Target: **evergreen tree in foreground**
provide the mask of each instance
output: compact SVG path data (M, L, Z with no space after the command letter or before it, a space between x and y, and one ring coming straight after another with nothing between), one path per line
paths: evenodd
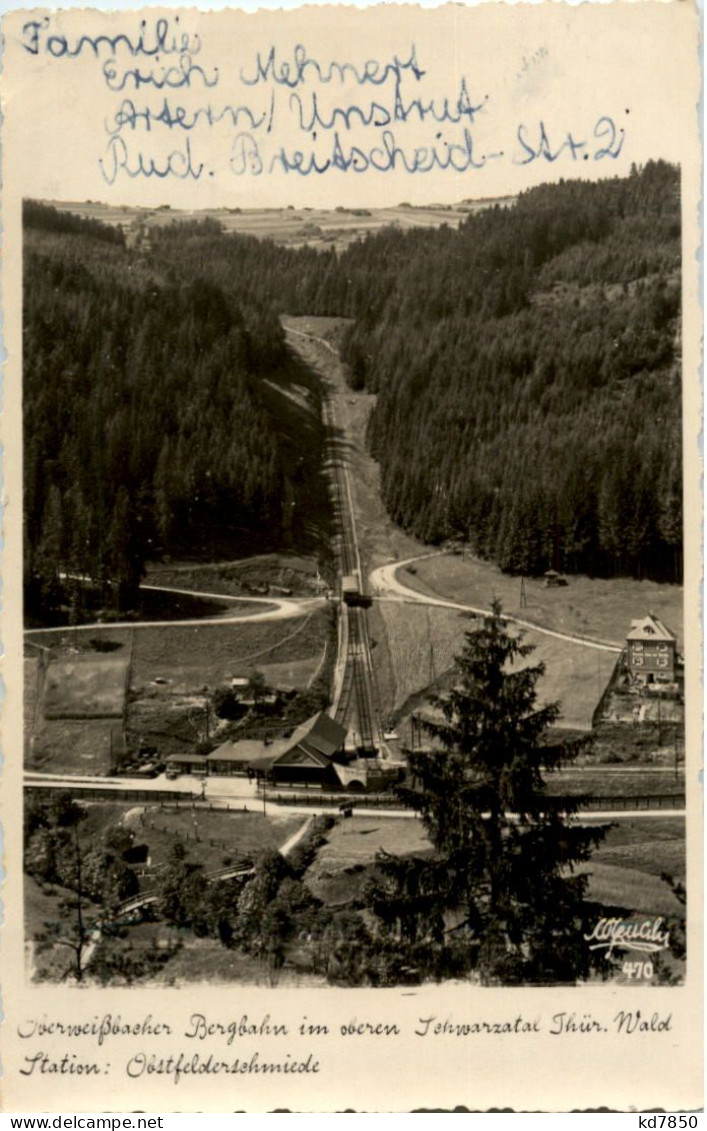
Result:
M519 666L534 650L507 629L496 602L491 615L466 635L466 643L458 662L460 677L454 691L434 702L442 710L443 722L426 724L428 732L442 744L441 750L409 752L409 763L416 785L404 794L406 802L419 811L438 856L430 866L439 905L463 914L463 922L454 933L458 943L463 935L475 955L474 966L486 983L575 982L588 974L589 953L583 939L587 876L575 874L575 866L587 860L605 831L572 824L564 799L561 808L545 795L543 775L575 756L567 747L545 744L546 729L559 717L558 705L536 706L536 687L545 665ZM426 882L425 902L429 913L430 887Z

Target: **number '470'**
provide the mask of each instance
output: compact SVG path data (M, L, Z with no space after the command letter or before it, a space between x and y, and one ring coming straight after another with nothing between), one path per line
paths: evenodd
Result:
M644 980L652 978L654 970L653 965L650 961L627 961L623 963L622 972L629 980Z

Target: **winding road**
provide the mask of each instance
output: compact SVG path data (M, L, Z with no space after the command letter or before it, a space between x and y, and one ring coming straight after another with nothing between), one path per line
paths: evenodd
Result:
M397 601L401 603L411 603L472 613L481 616L491 614L490 608L464 603L425 594L404 584L398 576L400 570L416 562L444 554L449 551L433 551L390 563L375 569L369 574L367 588L375 601ZM600 651L620 654L623 645L615 641L601 640L573 633L564 632L539 623L507 614L502 614L503 620L528 630ZM340 511L348 511L351 528L351 545L355 560L346 561L346 536L342 558L342 569L344 573L357 571L362 581L360 558L356 539L354 510L348 471L344 461L340 460L344 487L344 499L340 501ZM339 354L325 338L286 325L286 333L305 341L311 342L324 349L339 363ZM330 416L333 424L333 413L331 407L325 405L325 420ZM307 357L307 361L311 364L313 358ZM370 665L370 651L367 658Z
M399 560L371 571L369 579L375 600L396 600L402 603L413 603L468 612L482 616L492 614L490 609L427 595L404 584L398 577L398 571L416 562L437 556L441 556L448 551L440 551L433 553L417 555L405 560ZM539 622L531 621L507 614L502 614L502 620L545 635L598 650L619 654L622 650L622 646L616 642L600 640L551 628Z
M196 626L223 625L282 620L309 615L315 610L324 606L326 602L325 597L285 598L270 597L264 598L250 596L241 598L221 593L206 592L147 584L142 584L139 589L222 602L231 607L236 607L240 604L265 606L262 612L249 612L230 614L226 611L222 616L156 620L102 621L96 621L78 625L59 625L47 628L34 628L25 630L25 636L30 640L35 636L65 631L78 632L94 631L100 629L119 630L152 628L170 626Z
M368 592L373 600L448 609L482 616L491 614L489 608L427 594L404 583L399 573L414 563L450 552L445 550L422 553L375 568L364 580L357 538L355 512L347 448L340 440L343 430L338 426L334 393L341 390L329 380L329 357L325 362L318 351L323 348L339 366L339 354L324 338L286 325L286 334L298 339L300 353L307 364L318 370L327 392L323 404L323 419L328 435L328 463L339 530L338 551L341 574L356 574L362 591ZM384 749L380 716L374 694L375 686L365 609L350 607L340 601L339 649L330 714L349 729L359 747ZM221 616L174 620L114 622L27 630L28 638L59 631L94 631L98 628L115 630L172 625L180 626L227 625L305 617L326 604L326 598L235 597L225 594L149 584L140 587L151 591L221 602L229 606ZM72 784L109 790L131 789L147 792L164 788L193 795L203 787L190 778L173 782L98 778L68 779L63 776L30 772L26 774L26 785L60 788ZM283 811L257 794L253 785L242 780L210 779L204 783L202 796L217 805L227 805L229 800L256 801L268 812ZM619 655L623 646L615 641L596 639L503 613L503 620L528 630L594 650ZM644 808L635 812L620 810L623 817L648 815ZM618 816L619 812L592 813L592 819ZM386 816L409 816L409 812L386 811ZM315 812L319 809L293 807L292 812ZM235 612L240 603L249 607L249 612ZM670 811L660 810L649 815L670 815ZM253 607L262 606L262 612L252 612Z

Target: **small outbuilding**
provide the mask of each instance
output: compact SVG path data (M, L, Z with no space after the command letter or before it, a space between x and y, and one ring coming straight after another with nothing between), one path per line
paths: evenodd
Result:
M568 585L567 578L554 569L550 569L544 573L544 583L545 587L564 587Z
M205 776L208 771L208 759L206 755L193 753L177 753L168 756L166 760L166 777L174 777L180 774L192 774L200 776Z

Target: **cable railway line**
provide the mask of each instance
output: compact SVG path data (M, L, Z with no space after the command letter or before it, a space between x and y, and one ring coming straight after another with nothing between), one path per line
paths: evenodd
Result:
M322 410L326 436L327 464L332 489L335 521L338 529L337 548L341 581L340 600L339 651L338 665L341 673L331 710L332 716L353 735L357 749L363 754L374 755L380 750L382 731L375 693L366 611L372 600L364 591L362 569L356 531L355 517L345 449L336 420L332 399L325 394ZM336 352L327 342L313 335L287 328L287 332L326 348L338 359Z

